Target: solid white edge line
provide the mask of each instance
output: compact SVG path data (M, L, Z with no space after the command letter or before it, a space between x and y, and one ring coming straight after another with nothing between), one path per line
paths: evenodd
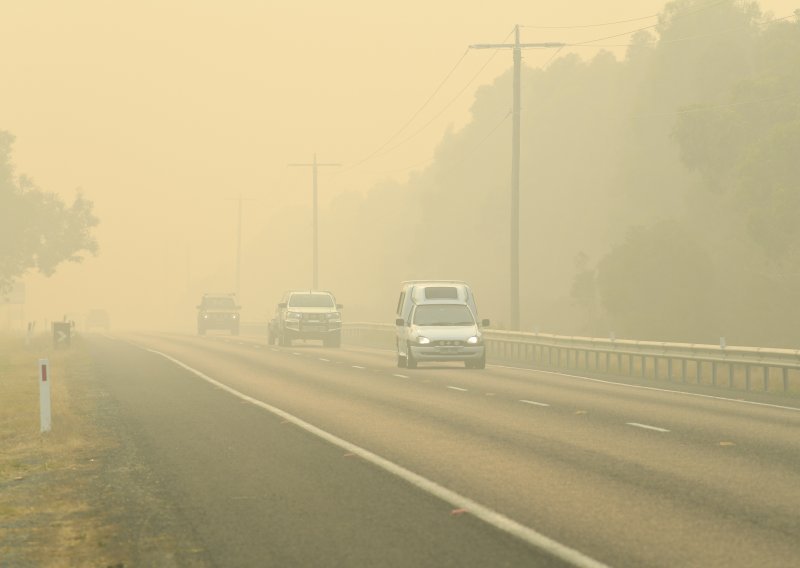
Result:
M645 429L666 433L670 433L670 430L654 426L638 423L632 422L628 422L625 424L632 426Z
M466 389L454 386L447 386L448 389L450 389L462 392L468 392L468 389Z
M668 393L679 395L691 396L716 400L782 409L796 411L800 412L800 407L793 407L760 402L729 398L690 392L653 387L642 385L635 385L583 376L544 370L517 367L495 364L491 364L487 366L514 370L568 377L578 379L594 382L624 387Z
M543 407L547 407L551 406L549 404L533 401L522 399L520 399L519 402L531 405L539 406Z
M470 514L492 526L577 567L584 568L608 568L606 565L550 538L495 511L363 448L334 435L278 408L244 394L216 380L172 357L156 350L141 347L147 351L162 357L213 385L237 397L263 409L344 450L354 454L382 469L400 478L421 490L438 498L456 508L466 509Z

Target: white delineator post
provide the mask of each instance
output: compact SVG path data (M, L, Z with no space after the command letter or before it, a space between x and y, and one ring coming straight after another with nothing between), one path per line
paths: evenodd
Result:
M49 364L47 359L39 359L39 364L40 408L40 430L42 433L51 431L51 407L50 384L51 377L49 371Z

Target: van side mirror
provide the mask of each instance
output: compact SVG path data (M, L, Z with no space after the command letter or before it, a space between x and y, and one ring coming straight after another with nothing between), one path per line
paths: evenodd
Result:
M282 302L278 304L278 308L283 309L287 308L288 303L284 302Z
M336 309L338 310L342 310L343 308L343 304L336 304Z
M395 321L396 326L404 326L405 324L405 322L403 318L397 318Z
M483 319L481 323L481 326L484 327L489 327L490 325L490 320L488 319Z

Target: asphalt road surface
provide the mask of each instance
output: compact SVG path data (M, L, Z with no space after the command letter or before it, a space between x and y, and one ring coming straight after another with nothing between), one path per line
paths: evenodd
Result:
M795 398L770 403L734 400L740 393L701 394L640 387L604 380L490 365L484 370L466 370L460 365L439 364L398 370L393 353L359 348L326 349L312 344L278 348L257 337L139 334L91 339L94 359L105 388L119 402L121 417L136 433L142 459L165 480L163 489L207 552L211 563L222 566L800 566L800 404Z

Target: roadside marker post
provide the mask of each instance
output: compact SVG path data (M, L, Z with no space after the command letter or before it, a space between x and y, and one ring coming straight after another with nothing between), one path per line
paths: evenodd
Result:
M51 431L51 405L50 386L51 378L49 370L49 364L48 359L40 359L38 365L39 369L40 401L40 432L42 433Z

